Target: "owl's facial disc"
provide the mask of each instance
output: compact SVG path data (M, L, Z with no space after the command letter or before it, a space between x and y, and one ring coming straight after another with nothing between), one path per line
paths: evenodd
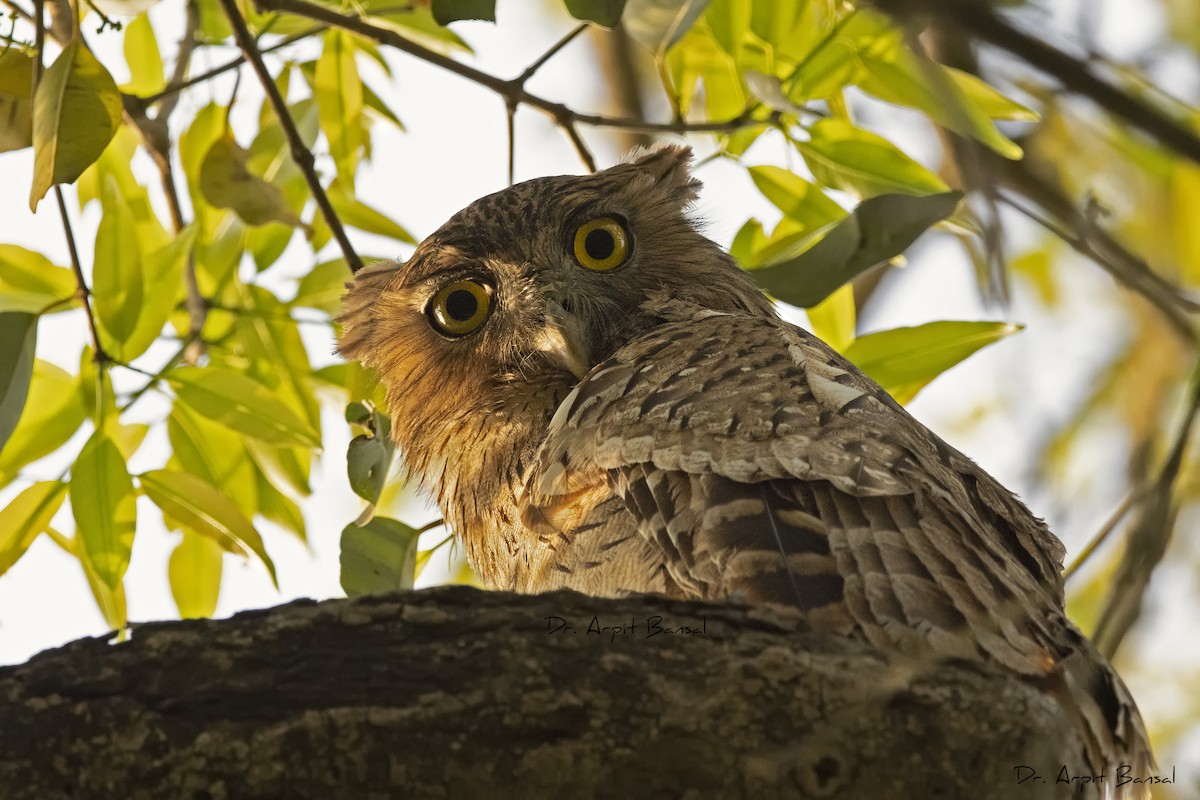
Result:
M548 356L553 363L581 380L591 368L589 339L586 329L579 318L574 314L566 310L560 302L552 299L546 302L545 322L534 343L534 348Z

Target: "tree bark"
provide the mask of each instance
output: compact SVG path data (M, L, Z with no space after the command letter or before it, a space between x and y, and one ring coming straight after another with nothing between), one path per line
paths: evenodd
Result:
M636 597L609 601L566 592L527 597L446 586L421 592L315 603L306 601L217 621L203 620L137 625L129 642L114 645L102 638L81 640L0 671L0 798L34 798L575 798L1011 798L1074 797L1074 785L1055 783L1063 765L1073 777L1079 744L1070 722L1051 698L1024 681L967 664L919 662L879 652L861 642L806 632L799 616L778 609ZM1043 779L1018 783L1022 765Z

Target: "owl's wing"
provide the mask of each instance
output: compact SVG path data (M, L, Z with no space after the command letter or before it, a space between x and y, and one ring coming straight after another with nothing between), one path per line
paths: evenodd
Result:
M818 628L846 633L857 630L879 646L933 648L944 655L993 659L1026 674L1044 673L1060 656L1053 618L1062 603L1061 543L1013 496L967 458L918 423L858 369L810 334L777 319L699 311L644 333L594 369L561 404L526 484L526 523L537 529L568 530L590 514L589 504L611 491L623 498L641 533L663 547L672 578L691 595L779 602L799 606Z

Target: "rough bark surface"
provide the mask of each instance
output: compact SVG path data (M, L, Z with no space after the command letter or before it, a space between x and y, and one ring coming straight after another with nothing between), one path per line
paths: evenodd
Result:
M290 605L220 620L138 625L127 644L85 639L0 671L0 798L539 798L1032 798L1073 796L1055 777L1079 748L1074 732L1052 699L1022 681L967 665L905 661L878 653L862 643L806 633L797 618L781 610L639 598L603 600L567 592L525 597L451 587L408 594ZM1044 782L1016 782L1020 765L1036 768Z

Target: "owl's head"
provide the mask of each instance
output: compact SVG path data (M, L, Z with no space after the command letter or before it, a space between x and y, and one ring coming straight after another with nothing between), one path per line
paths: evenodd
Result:
M422 457L422 435L447 418L463 422L485 410L492 425L502 428L516 405L538 417L598 362L654 323L655 303L668 297L717 310L770 312L769 302L719 247L698 232L686 214L700 184L689 172L690 148L664 147L590 176L558 176L529 180L475 201L422 242L405 264L391 263L360 271L343 302L341 353L377 368L387 388L398 437L412 468L412 456Z

